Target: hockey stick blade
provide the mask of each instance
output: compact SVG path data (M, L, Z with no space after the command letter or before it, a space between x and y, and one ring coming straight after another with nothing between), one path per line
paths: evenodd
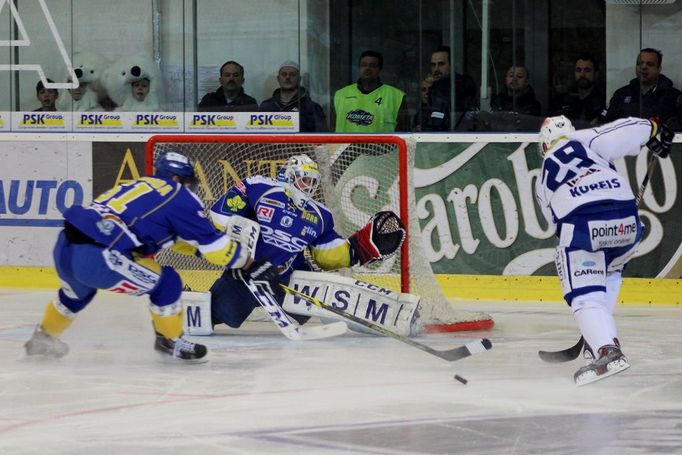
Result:
M302 327L285 313L273 295L266 290L260 288L251 280L247 280L241 279L249 290L282 333L290 340L302 341L323 339L344 334L347 330L347 325L341 321L320 326L310 327Z
M483 338L449 350L437 350L391 331L379 325L367 321L351 314L347 313L299 291L284 285L281 285L286 291L293 295L301 298L314 305L324 309L355 323L369 328L383 335L397 340L430 354L448 361L455 361L492 348L492 343L487 339Z
M583 348L584 344L584 338L581 336L577 343L573 346L569 348L559 351L538 351L538 355L543 361L551 363L559 363L568 362L576 359L580 354Z

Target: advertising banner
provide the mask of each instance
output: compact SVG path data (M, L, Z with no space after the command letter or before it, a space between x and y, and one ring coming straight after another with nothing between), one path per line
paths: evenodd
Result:
M62 226L61 212L74 204L89 203L92 197L92 187L91 144L87 142L64 143L65 142L5 142L0 149L0 160L3 164L0 168L0 244L4 245L0 252L0 265L48 265L52 263L51 254L57 232Z
M29 111L25 112L12 112L11 115L12 120L11 131L32 132L63 132L72 131L72 121L73 113L69 112L50 112Z
M191 133L247 132L270 133L295 133L299 131L299 112L187 112L185 116L185 131Z
M130 133L227 133L299 133L299 112L187 112L183 113L169 112L50 112L28 111L26 112L0 112L0 131L37 132Z
M145 143L139 142L93 142L92 147L92 192L95 197L121 183L127 183L145 175Z
M420 219L426 253L435 273L455 274L528 275L555 275L553 259L556 242L553 230L544 219L535 201L534 188L541 162L536 143L418 143L417 148L415 178L417 213ZM669 158L659 161L640 206L640 215L645 226L645 235L636 255L623 275L632 277L680 277L682 273L680 258L682 251L682 205L678 190L682 165L682 145L675 144ZM616 163L617 172L628 176L635 195L646 171L647 155L643 154Z

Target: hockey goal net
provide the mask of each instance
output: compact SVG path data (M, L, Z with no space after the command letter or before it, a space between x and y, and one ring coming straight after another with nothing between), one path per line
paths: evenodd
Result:
M190 157L195 161L199 184L196 193L203 201L207 209L234 184L249 176L262 175L276 178L280 166L292 155L306 154L317 161L323 178L315 199L326 205L333 212L336 231L345 238L365 225L373 214L381 210L392 210L400 216L408 231L407 239L400 252L382 263L355 267L342 273L388 288L422 296L420 310L425 332L434 332L487 329L493 325L490 316L484 313L457 310L442 294L423 252L419 224L416 215L414 187L412 177L415 149L414 143L398 136L284 135L158 135L150 138L146 146L148 175L152 175L154 158L162 151L173 150ZM197 291L207 291L223 271L201 259L164 250L158 258L162 264L173 266L181 275L187 288Z

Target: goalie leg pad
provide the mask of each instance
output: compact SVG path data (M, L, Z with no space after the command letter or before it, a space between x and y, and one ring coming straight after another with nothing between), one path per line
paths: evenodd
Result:
M414 333L415 319L419 316L417 311L420 300L419 296L397 292L366 282L329 273L300 271L295 271L291 276L290 287L320 300L327 304L370 322L381 326L402 336L409 336ZM284 299L283 309L289 313L331 319L346 320L337 315L308 303L302 298L287 293Z
M211 294L207 292L196 292L182 291L181 299L183 310L183 327L184 333L191 335L197 335L204 336L213 334L213 327L211 313Z

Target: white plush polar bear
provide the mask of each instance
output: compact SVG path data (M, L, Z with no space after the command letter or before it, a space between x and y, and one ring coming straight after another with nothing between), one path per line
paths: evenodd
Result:
M100 80L105 69L109 66L109 62L102 56L88 51L81 51L73 53L72 60L74 71L79 83L79 88L68 90L61 90L60 95L57 100L57 109L60 111L102 111L98 98L105 96L101 85ZM66 82L71 82L71 77L70 74L65 77Z
M160 71L157 65L152 58L145 54L137 54L132 56L121 57L106 69L102 78L102 84L110 97L119 107L115 110L136 112L143 111L161 111L163 89Z

